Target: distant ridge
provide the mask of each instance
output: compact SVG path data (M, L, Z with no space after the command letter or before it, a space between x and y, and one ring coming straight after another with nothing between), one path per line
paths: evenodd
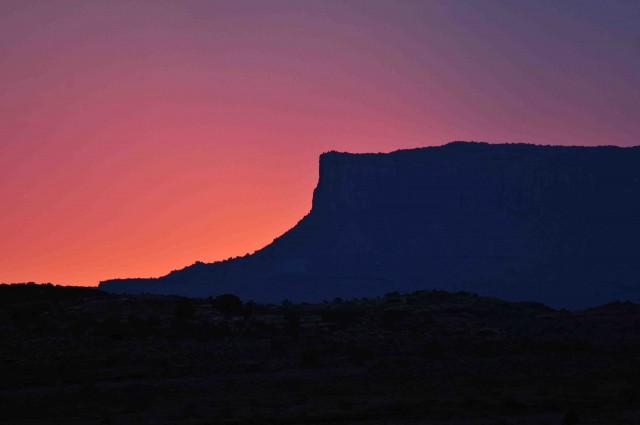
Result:
M321 154L319 180L313 196L312 209L296 226L253 255L210 264L198 263L156 279L117 279L100 282L100 289L116 292L173 294L203 296L231 293L260 302L278 302L285 298L301 301L380 295L387 292L426 289L466 290L505 299L539 301L555 307L582 308L618 299L640 301L640 147L623 148L612 146L588 147L454 142L441 146L367 154L330 152Z

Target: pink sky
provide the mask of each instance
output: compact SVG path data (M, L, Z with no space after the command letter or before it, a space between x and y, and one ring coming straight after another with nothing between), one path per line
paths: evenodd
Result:
M640 54L640 3L608 1L529 2L497 1L179 1L46 1L2 1L0 14L0 282L32 281L93 286L105 278L159 276L197 261L211 262L257 250L291 227L310 209L312 192L317 180L318 155L328 150L374 152L443 144L455 140L590 145L612 144L626 146L640 144Z

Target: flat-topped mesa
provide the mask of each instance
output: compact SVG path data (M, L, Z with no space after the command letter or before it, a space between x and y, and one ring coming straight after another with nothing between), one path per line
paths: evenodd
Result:
M312 212L319 211L337 211L338 207L364 208L367 203L363 189L369 186L381 185L395 166L395 162L387 159L389 154L363 154L343 153L332 151L320 155L319 166L319 177L318 184L314 192L312 207Z
M231 292L247 299L272 302L284 299L316 301L336 297L373 296L394 290L405 291L428 289L466 290L512 300L535 300L559 307L582 307L619 299L640 300L640 148L548 146L454 142L443 146L396 151L386 154L356 154L333 152L321 154L318 186L314 190L311 212L289 231L253 255L221 263L194 265L157 279L104 281L100 288L121 292L152 292L202 296Z

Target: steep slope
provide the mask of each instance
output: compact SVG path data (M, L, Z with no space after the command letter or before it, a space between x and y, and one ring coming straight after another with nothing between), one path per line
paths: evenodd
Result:
M378 295L392 290L407 291L427 289L467 290L511 300L535 300L559 307L584 307L618 299L640 299L640 148L539 146L519 144L498 145L456 142L439 147L397 151L387 154L354 154L330 152L320 156L320 176L311 211L292 229L252 256L211 264L198 263L158 279L131 279L103 281L99 288L117 292L149 292L204 296L230 292L247 299L270 302L288 299L313 301L343 297Z

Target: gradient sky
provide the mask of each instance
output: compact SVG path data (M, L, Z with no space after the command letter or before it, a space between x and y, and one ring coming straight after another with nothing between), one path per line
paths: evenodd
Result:
M373 152L442 144L454 140L624 146L640 144L640 1L374 1L115 1L0 0L0 282L34 281L93 286L105 278L159 276L198 260L210 262L257 250L294 225L310 209L312 192L318 178L318 154L329 150Z

